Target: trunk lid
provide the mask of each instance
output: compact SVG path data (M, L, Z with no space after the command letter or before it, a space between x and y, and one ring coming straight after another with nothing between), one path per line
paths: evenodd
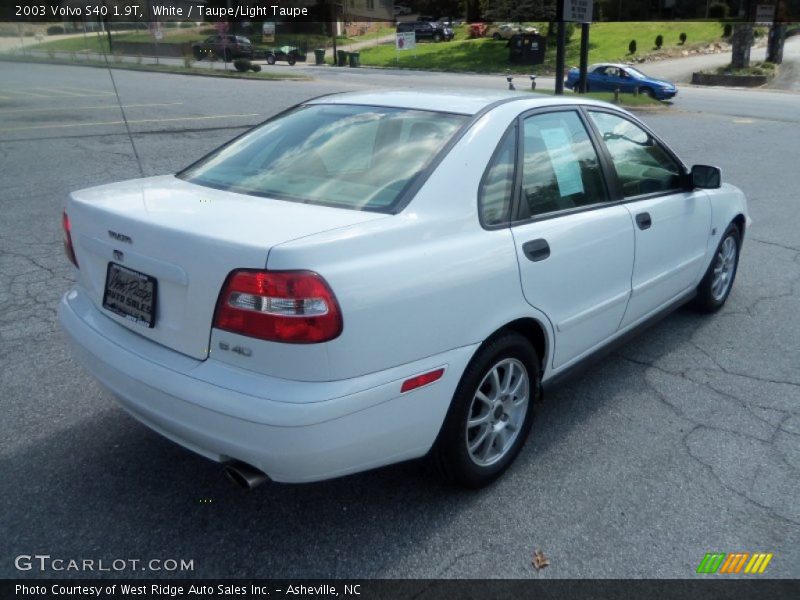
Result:
M103 314L141 335L196 359L206 358L216 302L223 283L232 270L240 268L264 269L270 248L278 244L321 232L388 217L384 214L312 205L244 195L195 185L170 175L105 185L72 193L66 209L72 225L72 238L79 266L78 280ZM108 266L111 262L154 278L157 282L154 327L136 323L103 307Z

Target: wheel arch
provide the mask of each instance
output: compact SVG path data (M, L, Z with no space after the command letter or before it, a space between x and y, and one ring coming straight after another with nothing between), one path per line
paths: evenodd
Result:
M487 345L493 340L504 333L509 332L514 332L518 333L524 337L531 343L535 350L539 359L539 363L540 373L544 376L551 347L551 344L546 327L538 320L532 317L522 317L509 322L498 328L490 335L485 340L476 350L474 354L475 356Z

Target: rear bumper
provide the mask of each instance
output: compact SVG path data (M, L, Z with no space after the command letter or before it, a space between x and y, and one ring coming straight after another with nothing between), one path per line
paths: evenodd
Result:
M305 382L284 380L247 371L211 359L197 361L148 340L109 319L78 289L65 294L59 306L59 319L79 359L88 371L116 396L123 408L144 424L164 436L215 461L241 460L262 470L274 481L301 482L327 479L425 455L435 440L460 377L476 347L464 347L388 370L344 381L328 382ZM434 384L400 395L400 385L406 378L440 367L446 367L445 376ZM254 393L254 377L259 382Z

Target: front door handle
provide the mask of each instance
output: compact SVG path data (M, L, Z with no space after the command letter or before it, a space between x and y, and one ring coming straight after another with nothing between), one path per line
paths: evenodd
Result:
M644 212L636 215L635 219L638 226L642 230L650 228L652 224L652 220L650 214L646 212Z
M534 262L538 262L547 258L550 256L550 249L549 245L545 239L537 239L535 240L529 241L523 244L522 248L523 252L528 259Z

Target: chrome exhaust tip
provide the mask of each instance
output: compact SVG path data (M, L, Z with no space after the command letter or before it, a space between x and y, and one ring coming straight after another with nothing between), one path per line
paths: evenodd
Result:
M248 464L238 461L233 461L225 465L224 470L227 477L243 489L252 489L269 480L269 477L262 471Z

